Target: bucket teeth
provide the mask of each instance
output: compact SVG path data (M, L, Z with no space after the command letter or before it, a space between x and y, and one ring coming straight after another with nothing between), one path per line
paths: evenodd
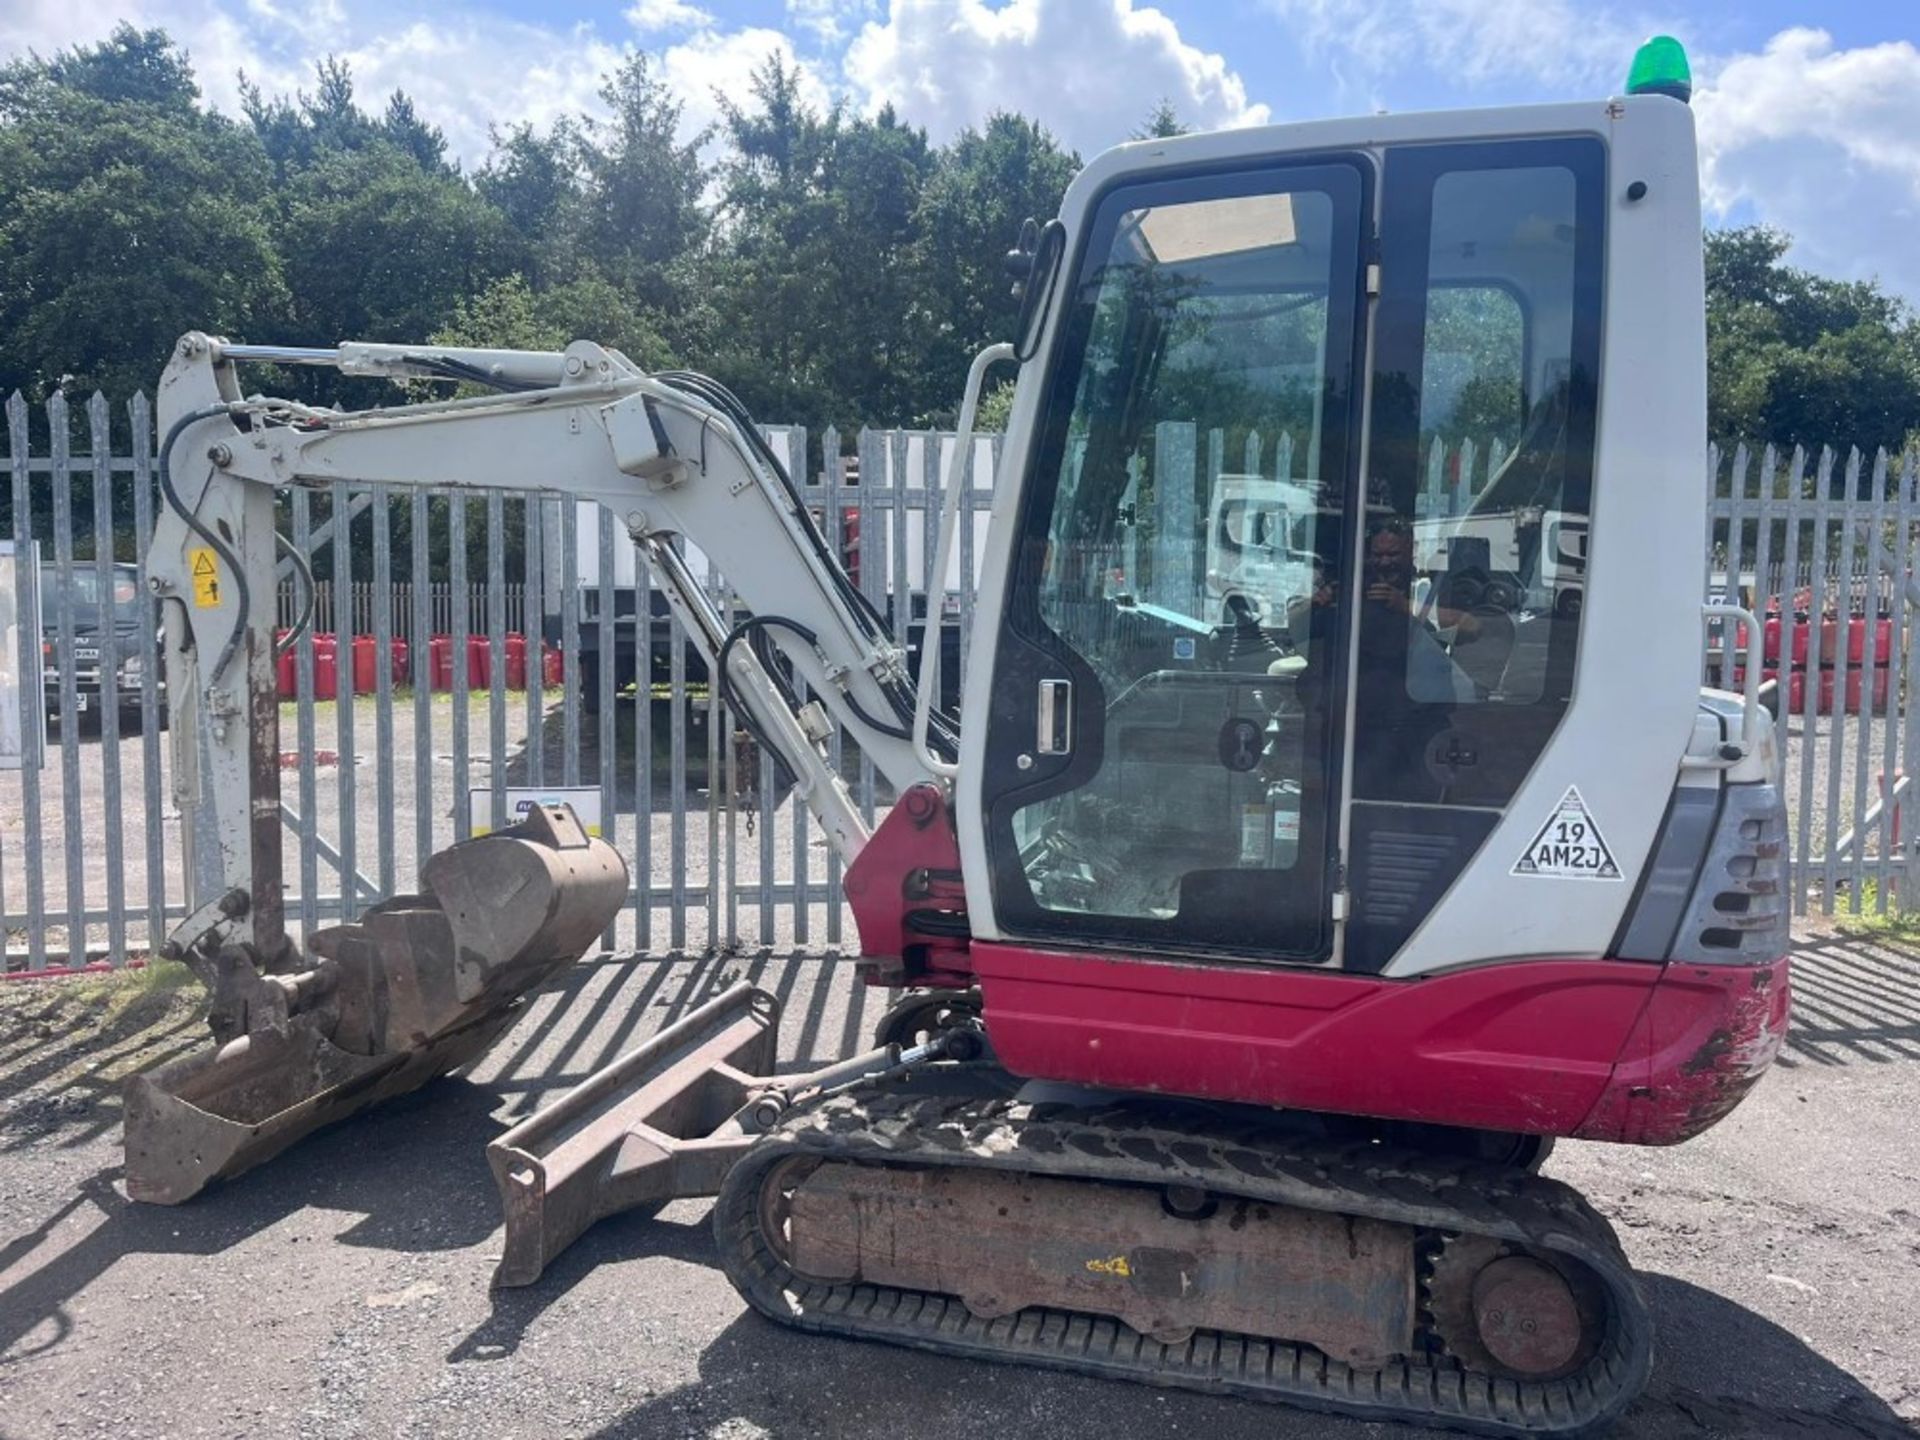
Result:
M611 923L627 893L626 865L610 846L586 835L567 807L540 807L521 825L438 852L422 868L429 895L396 897L312 938L315 964L294 976L260 976L252 983L280 1003L248 1006L248 1032L129 1082L125 1124L128 1190L135 1199L174 1204L270 1158L310 1132L378 1101L403 1093L477 1058L517 1016L522 996L581 955Z

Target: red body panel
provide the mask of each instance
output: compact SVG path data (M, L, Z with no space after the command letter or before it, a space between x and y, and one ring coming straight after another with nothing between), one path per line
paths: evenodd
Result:
M907 790L845 874L872 983L982 987L986 1027L999 1060L1016 1075L1112 1088L1494 1130L1643 1144L1675 1144L1705 1130L1733 1109L1776 1055L1788 1022L1787 959L1756 966L1557 959L1498 961L1411 981L1320 970L1109 957L969 940L953 818L940 789L923 783Z
M982 984L987 1028L999 1059L1015 1074L1114 1088L1507 1131L1653 1144L1675 1143L1706 1129L1733 1108L1778 1051L1787 1017L1787 961L1751 966L1550 959L1494 963L1413 981L1310 971L1115 959L975 941L968 956Z
M843 885L860 937L862 955L871 963L870 983L965 986L973 980L967 962L966 903L952 815L942 791L930 782L909 786L846 871ZM911 952L914 966L910 977L906 960Z

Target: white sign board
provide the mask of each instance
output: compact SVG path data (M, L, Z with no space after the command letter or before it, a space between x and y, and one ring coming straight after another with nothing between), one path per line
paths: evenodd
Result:
M22 561L13 542L0 542L0 770L22 768L25 761L25 707L20 663L22 628L32 617L19 614L19 580Z
M589 836L599 837L602 831L601 792L598 787L563 787L547 788L510 786L504 789L508 824L518 823L534 805L568 804ZM469 789L467 796L469 831L475 837L489 833L492 828L492 789L485 787Z

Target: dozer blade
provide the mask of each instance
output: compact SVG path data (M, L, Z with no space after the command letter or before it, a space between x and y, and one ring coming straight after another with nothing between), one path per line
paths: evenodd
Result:
M436 853L422 869L429 894L382 901L352 922L314 935L315 963L293 976L262 975L227 956L214 1013L241 1034L208 1053L188 1057L129 1082L125 1139L128 1193L138 1200L172 1205L272 1157L310 1132L380 1100L401 1094L477 1058L518 1017L522 996L578 957L611 923L627 893L627 867L613 847L586 835L569 809L540 807L519 825Z
M741 1119L773 1072L779 1003L766 992L741 983L626 1053L559 1100L520 1123L490 1144L487 1153L501 1193L507 1241L493 1281L502 1287L534 1283L555 1256L595 1222L612 1214L683 1197L716 1195L727 1172L759 1135Z

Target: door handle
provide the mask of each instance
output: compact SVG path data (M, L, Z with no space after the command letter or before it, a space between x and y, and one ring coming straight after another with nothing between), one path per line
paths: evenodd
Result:
M1041 754L1066 754L1072 750L1072 683L1064 679L1042 679L1038 686L1036 751Z

